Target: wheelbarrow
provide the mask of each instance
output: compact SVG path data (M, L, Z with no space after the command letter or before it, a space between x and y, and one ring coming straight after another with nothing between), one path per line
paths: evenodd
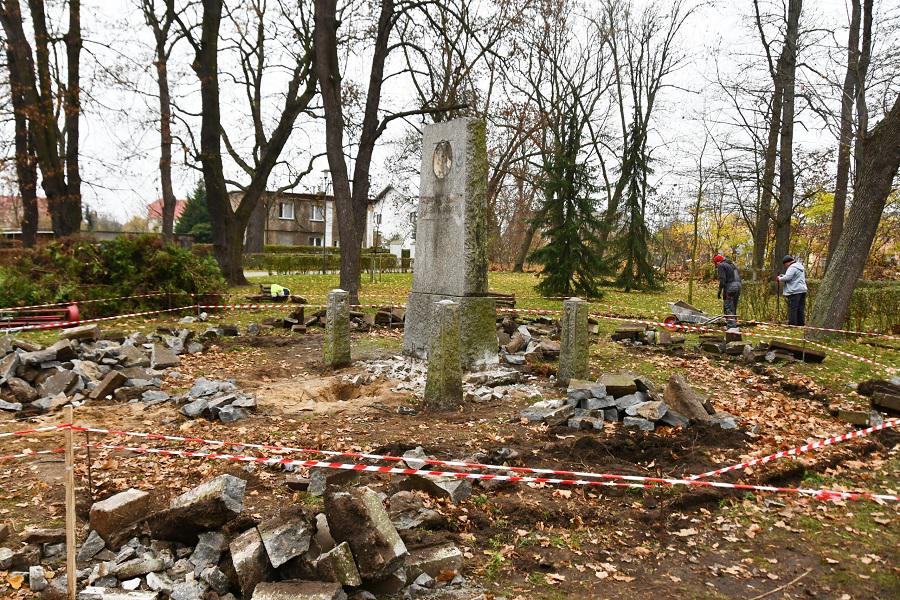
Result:
M709 325L726 319L725 315L711 315L683 301L667 303L671 310L672 314L666 317L663 322L668 328L673 328L677 325L687 323L698 325Z

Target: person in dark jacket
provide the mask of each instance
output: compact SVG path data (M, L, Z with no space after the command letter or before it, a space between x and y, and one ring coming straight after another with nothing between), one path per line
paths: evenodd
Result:
M726 323L729 328L737 326L737 311L741 287L741 281L739 272L736 266L733 262L721 255L716 255L713 260L716 266L717 274L719 278L719 284L718 297L723 299L723 306L726 317Z
M808 290L804 266L792 256L788 255L783 258L783 264L786 269L785 274L777 276L777 280L783 285L783 294L786 298L788 306L788 325L805 326L805 303Z

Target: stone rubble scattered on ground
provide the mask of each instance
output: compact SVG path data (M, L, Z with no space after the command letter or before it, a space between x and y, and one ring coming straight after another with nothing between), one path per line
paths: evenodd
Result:
M148 505L149 492L135 489L126 490L95 503L91 509L90 530L77 550L79 600L161 599L182 600L226 600L266 598L310 600L323 598L376 597L368 594L399 594L407 598L419 598L425 591L443 589L462 590L467 581L460 575L463 555L457 546L438 535L430 545L421 543L427 527L446 526L446 519L420 494L401 490L388 497L377 488L356 485L357 479L333 482L324 493L324 512L289 507L273 518L262 519L243 510L247 482L231 475L220 475L172 499L167 507L154 511ZM31 529L20 534L24 546L17 550L0 546L0 570L22 573L32 592L40 592L45 600L65 598L65 576L46 575L45 567L56 572L65 565L63 529ZM417 540L415 548L407 548L401 534ZM409 458L426 457L419 448Z
M737 429L737 418L727 413L714 410L708 399L700 395L678 375L672 376L664 389L660 390L649 378L626 372L603 374L597 382L573 380L568 385L566 398L542 400L524 409L520 414L520 418L530 423L544 423L551 426L566 426L573 429L602 430L606 422L620 422L626 427L650 431L661 425L685 427L695 422L701 422L718 425L724 429Z

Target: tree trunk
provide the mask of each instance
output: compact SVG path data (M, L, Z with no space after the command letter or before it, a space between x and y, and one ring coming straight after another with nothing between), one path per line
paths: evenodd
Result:
M264 253L265 239L265 232L269 208L268 202L262 200L257 203L251 215L246 231L244 250L244 254Z
M62 231L57 231L58 235L67 236L79 232L82 218L81 178L80 173L80 141L79 137L81 108L80 99L80 55L83 43L81 34L80 13L81 0L69 0L69 26L64 38L67 60L67 80L64 98L64 105L66 194L62 212L61 225Z
M891 109L879 123L869 132L859 132L857 146L857 169L853 200L842 234L831 263L817 293L813 307L811 324L817 327L840 328L846 320L853 291L864 270L892 183L900 168L900 95Z
M843 227L849 179L851 144L853 136L853 107L859 84L856 78L858 65L860 17L860 0L851 0L852 8L848 42L848 60L842 89L840 123L837 163L837 169L834 202L827 254L826 271L840 239Z
M781 126L781 117L783 94L783 87L780 77L776 76L774 80L774 87L772 97L768 135L764 159L764 166L761 187L761 197L756 219L752 262L755 277L759 276L765 267L765 263L773 194L778 138Z
M37 168L26 115L27 108L21 93L21 87L17 80L17 72L13 65L15 58L13 53L7 51L7 59L9 64L10 86L10 93L14 114L14 121L15 163L17 180L23 211L21 222L22 244L26 249L36 245L39 218L36 194L37 178Z
M802 8L802 0L789 0L787 27L782 55L784 62L778 61L782 67L783 95L781 126L779 176L779 193L775 223L775 242L770 271L774 274L780 273L782 269L782 258L789 253L791 236L791 220L793 213L795 182L793 166L793 134L795 111L795 97L797 52L799 32L799 21Z
M172 242L174 238L174 226L176 206L177 201L173 189L171 168L172 164L171 102L168 79L167 64L167 56L165 46L165 39L157 39L156 44L157 57L156 65L159 94L160 112L160 138L161 142L159 166L162 198L162 232L164 239L168 242Z
M192 66L200 82L202 112L200 142L200 158L204 179L208 211L212 227L214 255L227 282L232 285L246 285L247 281L243 274L242 255L244 230L246 226L246 219L242 224L235 214L226 187L222 162L221 141L221 112L219 98L218 63L218 41L223 5L222 0L203 0L201 37Z
M537 228L536 224L534 220L529 220L526 226L522 240L516 256L515 263L513 267L513 272L523 272L525 263L527 259Z

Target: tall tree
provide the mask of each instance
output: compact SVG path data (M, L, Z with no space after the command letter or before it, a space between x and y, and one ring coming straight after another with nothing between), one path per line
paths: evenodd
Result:
M168 69L169 59L179 36L172 36L172 30L176 22L174 0L161 0L162 15L156 0L139 0L145 21L153 34L155 59L154 64L158 89L160 148L159 168L162 199L162 233L165 240L172 242L176 203L172 180L172 147L173 143L172 126L172 105Z
M80 12L81 0L68 0L68 28L63 37L66 58L64 67L53 62L57 54L52 46L55 41L49 32L44 0L29 0L30 23L34 41L34 50L26 33L25 23L18 0L3 0L0 18L6 37L9 60L11 86L20 94L24 113L28 121L30 134L41 173L42 186L47 197L54 231L57 235L66 236L78 232L81 222L81 180L79 160L79 129L81 112L80 57L82 46ZM56 113L58 107L62 108L62 128ZM58 75L65 70L65 80Z
M12 106L14 114L14 129L15 163L16 175L23 212L21 221L22 243L26 248L35 246L37 241L39 214L37 199L37 164L27 116L27 109L21 88L13 79L17 70L13 64L15 57L11 52L7 51L7 58L11 79L10 93Z
M365 234L371 186L370 174L375 147L390 122L398 119L455 110L461 106L424 106L381 116L382 90L387 77L385 69L389 54L399 46L391 42L392 34L401 20L431 3L405 0L382 0L372 3L374 21L370 36L372 45L367 54L372 57L368 64L367 85L361 110L363 120L352 129L360 131L353 143L356 151L353 161L352 175L347 163L345 140L349 127L355 124L348 118L347 91L343 85L343 66L339 58L339 52L346 41L339 33L339 27L351 15L338 15L337 0L314 0L314 29L315 65L324 112L326 153L332 180L337 222L341 245L340 286L350 293L351 302L357 303L360 283L360 256ZM365 10L365 6L351 6L346 10ZM352 15L358 20L364 15Z
M244 236L251 217L266 189L270 174L277 165L297 119L308 107L315 94L314 58L310 20L303 3L297 3L296 12L287 12L287 4L278 2L282 13L291 24L290 39L292 43L292 59L282 107L271 132L266 132L262 99L266 61L266 34L262 20L266 13L266 1L257 0L244 5L250 19L242 25L235 22L241 77L234 76L249 100L254 131L252 157L249 161L242 158L228 137L222 125L218 58L224 0L203 0L199 40L178 16L183 33L196 54L192 66L200 84L202 113L199 151L197 155L203 171L208 209L213 231L214 254L226 280L233 285L246 285L242 261ZM245 184L226 179L222 159L223 140L230 155L250 180ZM241 199L233 204L226 186L230 183L242 191ZM237 18L235 12L229 11L229 19Z
M796 74L799 34L799 24L802 8L802 0L789 0L784 43L779 63L779 74L782 84L782 109L779 145L779 183L775 224L775 240L770 270L774 273L779 273L782 269L782 257L789 253L791 236L791 220L793 215L795 183L793 155L793 137L796 96Z
M836 249L842 232L846 206L851 158L851 146L853 138L853 111L859 87L858 77L859 67L859 38L861 5L860 0L851 0L851 16L848 34L847 55L847 64L841 94L841 105L836 178L833 208L827 254L829 262Z

